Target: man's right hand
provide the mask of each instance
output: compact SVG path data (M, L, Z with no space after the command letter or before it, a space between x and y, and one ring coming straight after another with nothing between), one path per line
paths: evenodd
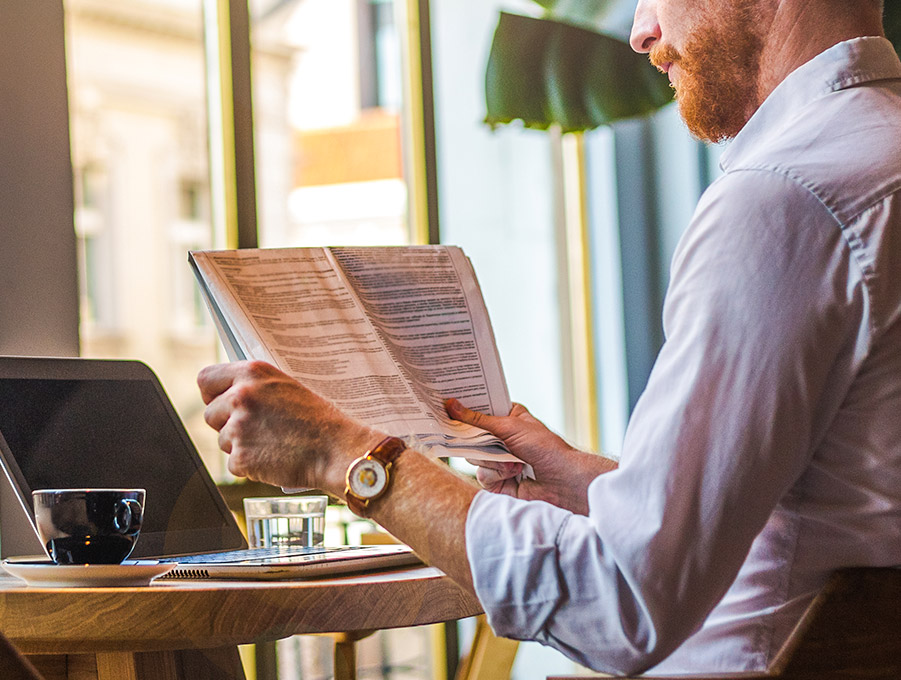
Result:
M490 416L465 408L456 398L445 401L446 410L452 418L486 430L501 439L512 453L534 469L535 479L521 479L522 464L510 462L469 461L478 466L476 478L480 485L487 490L529 500L543 500L581 514L588 514L587 487L596 476L617 468L616 462L605 457L577 450L531 415L523 405L515 404L508 416Z

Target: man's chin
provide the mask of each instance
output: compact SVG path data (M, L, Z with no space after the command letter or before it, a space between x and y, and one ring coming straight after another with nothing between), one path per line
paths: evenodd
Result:
M703 142L716 144L727 141L735 137L747 122L750 116L746 114L749 107L741 102L743 92L731 91L727 83L722 83L722 87L699 80L689 74L683 72L677 75L676 100L680 116L693 137Z
M690 134L696 139L705 143L716 144L731 140L743 126L734 123L718 120L712 113L713 109L704 106L703 102L686 102L682 99L679 103L679 113Z

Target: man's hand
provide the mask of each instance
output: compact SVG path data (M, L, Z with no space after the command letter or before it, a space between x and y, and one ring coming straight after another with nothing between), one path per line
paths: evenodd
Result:
M266 362L252 361L209 366L198 374L198 383L206 409L204 415L206 422L219 432L219 447L229 455L228 468L233 474L286 487L313 487L343 496L344 474L349 462L377 443L384 436L348 417L330 403Z
M198 383L206 408L204 418L218 432L220 448L229 454L228 468L234 474L286 487L314 487L344 498L345 470L353 460L380 442L386 436L354 420L327 401L267 363L255 361L210 366L199 372ZM466 589L472 592L472 577L465 550L465 524L469 506L477 490L474 484L413 450L406 450L393 465L390 491L370 508L370 516L400 540L410 545L423 560L440 568Z
M572 447L530 414L524 406L515 403L508 416L488 416L466 408L457 399L448 399L445 405L448 414L453 418L486 430L501 439L512 453L533 468L536 479L519 479L523 465L511 462L469 461L478 466L477 480L483 488L493 492L503 493L527 500L543 500L582 514L587 514L587 487L596 476L616 468L616 462L602 456L582 452Z

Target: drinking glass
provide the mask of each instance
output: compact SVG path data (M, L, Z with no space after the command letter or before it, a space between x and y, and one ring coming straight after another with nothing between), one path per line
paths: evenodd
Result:
M244 504L249 547L318 547L323 545L323 540L327 502L327 496L299 496L297 497L257 497L244 499Z

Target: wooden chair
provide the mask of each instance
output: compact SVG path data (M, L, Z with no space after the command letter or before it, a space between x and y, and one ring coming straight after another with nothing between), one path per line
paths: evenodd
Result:
M807 680L901 680L901 569L885 568L853 568L836 572L811 604L767 671L760 673L739 673L683 676L665 679L658 676L655 680L745 680L758 679ZM553 676L547 680L573 680L597 676ZM650 676L641 676L641 680L650 680Z
M462 660L457 669L455 680L498 680L510 677L519 643L514 640L496 637L488 625L484 614L477 617L476 626L470 651Z

